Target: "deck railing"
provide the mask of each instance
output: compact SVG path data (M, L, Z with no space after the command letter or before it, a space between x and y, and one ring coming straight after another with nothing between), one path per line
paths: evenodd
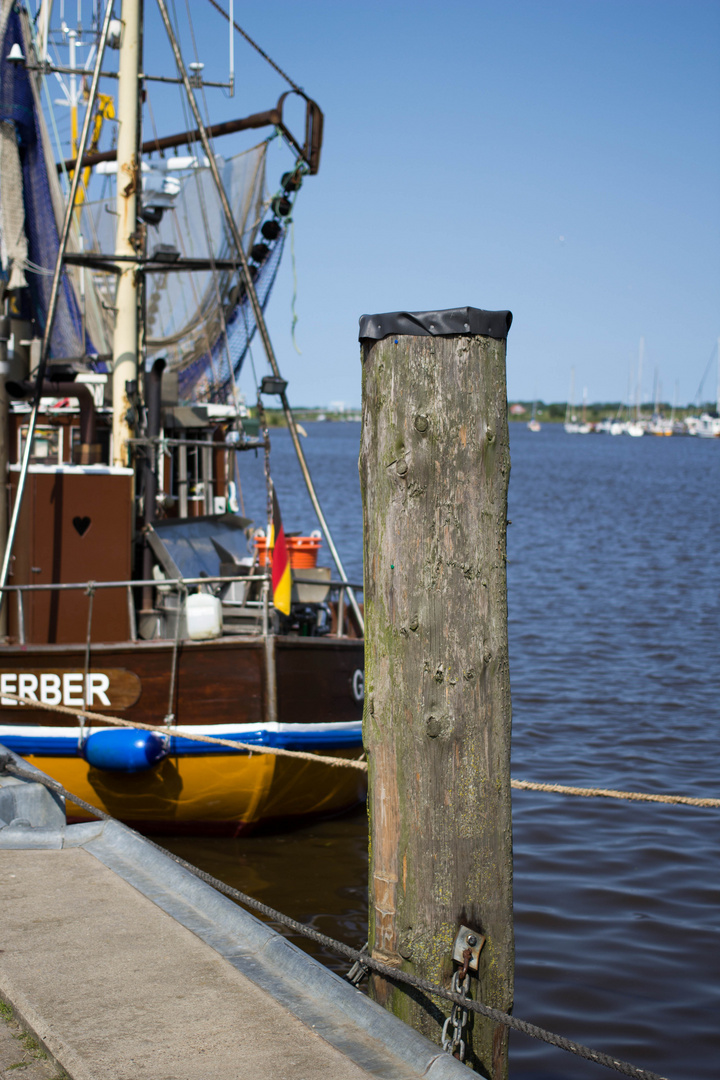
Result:
M88 595L91 615L92 607L92 598L98 589L125 589L127 594L128 614L131 641L137 641L137 626L133 590L137 588L150 587L182 594L193 588L211 585L230 585L234 583L259 583L263 586L260 600L222 601L224 605L256 612L265 636L269 633L270 621L271 593L269 576L263 573L232 576L207 576L191 578L179 578L76 582L72 583L8 584L0 587L0 592L15 593L17 598L18 641L22 645L26 645L24 596L29 593L56 592L82 590ZM347 589L362 591L364 585L340 580L308 578L293 574L292 584L329 588L330 592L337 594L337 637L343 637L345 613L345 593ZM89 618L88 639L90 635L90 622Z

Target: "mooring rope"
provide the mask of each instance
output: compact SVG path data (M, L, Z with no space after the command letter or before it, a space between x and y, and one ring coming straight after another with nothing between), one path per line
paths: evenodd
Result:
M507 1027L637 1080L667 1080L658 1074L590 1048L515 1017L509 1014L447 990L426 980L379 961L366 953L327 936L311 927L297 921L223 882L131 829L129 830L197 877L232 899L264 915L272 921L353 961L357 962L397 984L409 986L453 1003ZM37 771L17 765L10 756L0 754L0 770L20 778L40 783L50 790L103 820L116 821L112 816L73 795L57 782Z
M511 785L514 789L545 792L586 797L600 797L642 802L649 802L687 805L706 808L712 807L716 808L720 807L720 799L692 797L688 796L630 792L601 788L586 788L517 780L511 780Z
M5 692L1 695L20 704L72 716L81 723L86 719L109 725L116 725L154 732L173 734L179 738L259 753L283 756L325 764L331 767L348 767L367 773L367 762L363 760L337 757L243 742L181 731L173 728L167 728L66 706L45 703L25 696ZM702 808L720 808L720 799L633 792L602 788L586 788L511 779L512 789L577 796L586 798L597 797L639 802L649 802L673 805L685 805Z

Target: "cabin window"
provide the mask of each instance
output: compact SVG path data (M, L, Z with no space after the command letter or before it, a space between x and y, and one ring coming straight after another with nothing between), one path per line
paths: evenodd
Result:
M95 434L95 438L100 447L100 454L99 463L109 464L111 460L110 453L111 428L98 427ZM77 426L69 427L70 447L69 461L75 464L81 463L81 429Z
M62 464L62 428L37 426L35 432L30 462L36 464L57 465ZM23 453L28 431L28 425L23 425L18 432L18 461L22 460Z

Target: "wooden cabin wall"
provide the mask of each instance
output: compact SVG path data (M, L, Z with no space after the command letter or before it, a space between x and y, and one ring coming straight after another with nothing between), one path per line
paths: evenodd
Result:
M41 472L29 471L9 579L11 585L127 580L131 577L132 476L128 473L117 474L64 471L48 467ZM24 593L25 640L28 644L85 642L88 617L88 598L84 590ZM93 599L92 642L123 641L129 639L129 615L126 589L97 590ZM9 604L9 635L17 640L19 636L18 608L14 595ZM11 511L17 487L19 470L10 471L9 493Z

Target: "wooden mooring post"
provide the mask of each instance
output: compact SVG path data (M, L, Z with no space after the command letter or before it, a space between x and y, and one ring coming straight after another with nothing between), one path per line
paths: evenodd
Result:
M364 738L369 764L370 869L370 946L373 957L448 988L458 964L453 961L454 942L461 924L485 938L477 973L471 973L470 997L507 1012L513 1001L512 853L510 767L511 706L508 661L506 586L507 493L509 473L505 352L511 313L464 308L449 311L365 316L361 319L363 414L360 468L364 512L365 638L366 684ZM372 976L370 992L392 1012L438 1043L451 1004ZM471 1013L464 1034L467 1062L480 1074L499 1080L507 1076L507 1033L504 1027Z

